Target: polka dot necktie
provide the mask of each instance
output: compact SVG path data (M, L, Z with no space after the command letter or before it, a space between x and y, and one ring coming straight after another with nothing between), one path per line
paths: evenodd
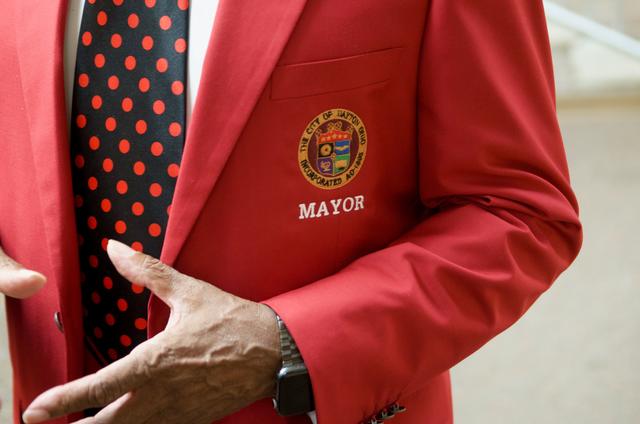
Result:
M80 31L73 96L71 135L71 151L73 162L73 176L82 278L82 295L87 346L100 364L104 365L126 355L138 344L146 339L148 290L127 281L117 273L106 253L107 239L114 238L155 257L160 256L184 143L186 58L188 26L188 0L86 0Z

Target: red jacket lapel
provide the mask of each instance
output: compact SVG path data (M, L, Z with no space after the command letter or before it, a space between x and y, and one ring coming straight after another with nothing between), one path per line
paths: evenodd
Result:
M28 131L35 168L35 178L38 189L39 204L32 206L39 209L44 228L40 245L35 247L50 261L50 271L47 276L51 284L57 284L58 302L61 311L65 311L64 322L65 341L67 345L65 370L69 379L77 377L82 363L81 358L82 352L80 348L82 329L77 247L71 183L71 174L64 97L63 58L63 46L67 0L51 0L47 1L21 0L16 5L16 39L22 89L28 122Z
M178 180L161 258L167 263L173 264L235 145L304 7L306 0L283 0L277 1L255 0L221 0L203 69L203 73L195 107L187 137L180 175Z
M29 131L36 171L35 178L38 182L41 212L45 228L44 240L55 274L53 279L59 284L61 303L76 296L68 297L72 290L77 290L69 280L72 266L64 269L76 255L75 228L73 217L73 206L70 171L70 165L64 96L63 61L62 53L67 5L67 0L53 0L44 2L32 0L22 0L17 9L16 23L19 27L16 33L23 92L29 123Z

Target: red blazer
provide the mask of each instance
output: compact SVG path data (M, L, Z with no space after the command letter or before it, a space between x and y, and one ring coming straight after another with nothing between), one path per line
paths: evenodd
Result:
M368 0L221 0L190 127L161 259L184 272L240 296L269 304L283 317L300 348L310 372L320 424L357 424L396 401L407 408L393 423L449 423L453 421L448 370L513 323L576 257L581 243L581 228L556 118L551 60L542 1ZM21 301L8 298L10 345L14 371L16 417L39 392L82 375L83 352L78 260L63 89L62 49L66 1L0 0L0 49L3 72L0 87L0 242L9 255L48 276L48 284L36 297ZM283 423L266 399L226 419L223 423ZM168 308L154 297L149 306L150 335L162 331L168 316ZM63 332L53 323L57 312ZM309 422L302 416L288 422Z

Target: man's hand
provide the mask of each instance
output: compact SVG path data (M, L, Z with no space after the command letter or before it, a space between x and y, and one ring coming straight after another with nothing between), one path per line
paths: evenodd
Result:
M272 396L275 389L275 377L281 361L277 326L274 313L265 305L241 299L204 282L184 275L151 257L135 251L120 242L110 240L106 249L118 272L130 281L148 288L172 309L166 330L136 347L129 355L93 374L67 384L50 389L36 398L22 416L26 424L36 423L93 407L105 407L95 416L76 422L81 424L96 423L105 424L180 423L207 424L224 417L260 399Z
M46 281L46 277L39 273L25 268L5 254L0 247L0 293L4 294L11 297L22 299L32 296L42 288Z

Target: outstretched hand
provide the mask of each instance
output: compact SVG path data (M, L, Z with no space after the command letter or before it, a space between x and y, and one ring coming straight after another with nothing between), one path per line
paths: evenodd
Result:
M106 249L118 272L130 281L148 288L172 309L166 330L138 346L127 356L93 374L47 391L34 400L22 416L26 424L38 423L93 407L105 407L95 416L77 421L82 424L179 423L207 424L224 417L260 399L272 396L275 389L275 377L281 360L277 327L273 311L265 305L236 297L202 281L184 275L154 258L136 251L117 241L110 240Z

